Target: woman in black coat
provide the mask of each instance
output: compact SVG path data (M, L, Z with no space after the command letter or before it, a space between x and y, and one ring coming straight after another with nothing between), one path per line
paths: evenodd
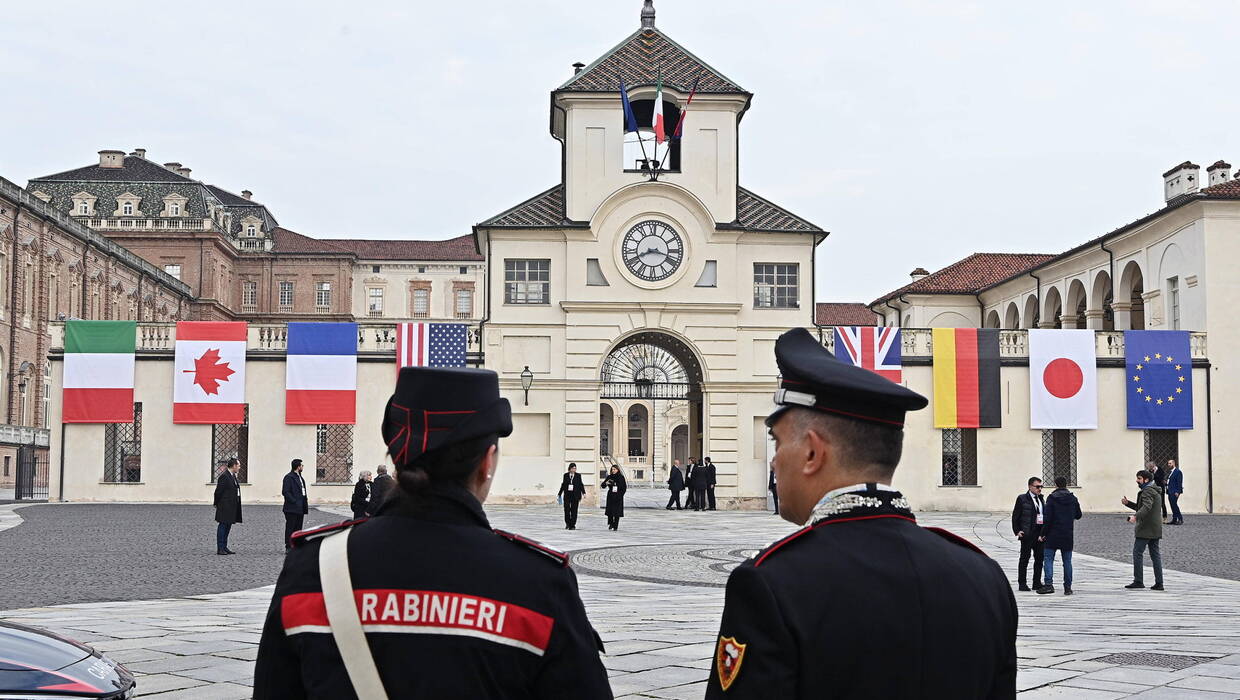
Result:
M624 495L627 488L626 481L619 468L613 464L610 473L602 483L601 488L605 489L607 494L605 513L608 519L608 527L612 530L618 530L619 520L624 514Z
M359 474L359 479L355 487L351 500L351 509L355 520L367 517L371 496L371 471L365 470Z

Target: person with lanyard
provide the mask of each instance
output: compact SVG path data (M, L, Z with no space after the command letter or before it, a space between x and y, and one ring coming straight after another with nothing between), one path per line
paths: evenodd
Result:
M1042 578L1044 558L1044 547L1041 540L1044 523L1044 502L1042 494L1043 482L1039 477L1030 477L1027 483L1029 490L1017 497L1012 514L1012 530L1020 543L1020 552L1018 565L1019 591L1028 591L1040 588L1044 585ZM1034 562L1032 589L1026 579L1031 554Z
M500 396L496 372L476 369L408 367L401 369L383 419L382 434L397 475L395 488L372 517L296 533L278 580L260 640L254 672L253 695L256 700L434 698L612 698L607 673L599 657L603 645L589 623L567 555L517 534L492 528L483 509L499 466L498 441L513 432L510 403Z
M608 529L613 530L618 530L620 520L624 515L624 499L627 488L626 480L619 467L613 464L610 468L610 473L602 483L600 487L606 492L606 499L605 514L608 520Z
M731 572L706 694L709 700L772 698L1016 698L1016 603L1000 566L966 540L945 531L918 526L908 499L890 485L901 456L905 413L927 406L926 398L868 370L839 361L803 328L781 334L774 349L781 376L773 411L765 421L776 444L770 467L775 471L782 518L803 527L757 553Z
M286 520L284 539L285 551L291 550L291 539L293 534L303 528L305 516L308 512L308 494L305 480L302 475L303 465L303 460L294 458L291 462L291 469L284 477L282 487L282 493L284 501L282 509Z
M573 530L576 525L579 503L584 495L584 486L582 478L578 473L576 463L570 463L567 471L564 475L557 497L561 499L563 506L566 529Z

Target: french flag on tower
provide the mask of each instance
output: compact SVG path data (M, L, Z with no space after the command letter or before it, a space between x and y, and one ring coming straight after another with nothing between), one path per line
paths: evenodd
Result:
M356 391L358 327L356 323L331 323L293 322L288 324L286 371L286 424L354 424L356 417Z

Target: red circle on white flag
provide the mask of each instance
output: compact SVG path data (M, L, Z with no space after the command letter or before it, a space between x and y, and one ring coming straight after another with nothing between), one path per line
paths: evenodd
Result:
M1075 362L1067 358L1057 358L1046 365L1043 374L1043 383L1049 393L1054 396L1061 399L1067 399L1076 395L1082 389L1084 376L1080 366Z

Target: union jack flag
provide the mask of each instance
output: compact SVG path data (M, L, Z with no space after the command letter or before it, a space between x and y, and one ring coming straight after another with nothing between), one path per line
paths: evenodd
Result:
M896 383L902 382L901 332L898 328L884 327L834 327L834 352L837 359L874 372Z

